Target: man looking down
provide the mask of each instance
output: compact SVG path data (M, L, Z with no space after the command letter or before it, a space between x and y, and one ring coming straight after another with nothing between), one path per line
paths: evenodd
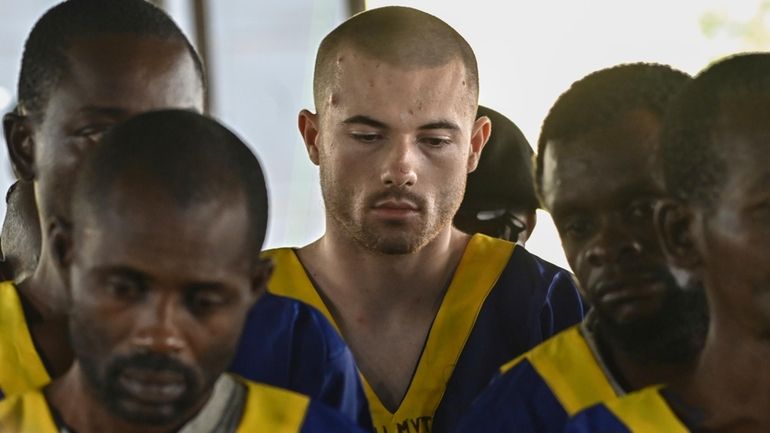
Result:
M487 117L477 118L478 74L475 57L468 43L448 25L434 16L409 8L389 7L362 12L339 26L322 41L317 54L314 82L316 114L304 109L299 116L299 126L310 160L320 168L321 187L326 208L326 231L320 239L297 250L287 248L266 252L277 267L268 291L301 299L322 310L336 325L353 352L363 377L377 431L382 432L447 431L503 363L582 318L582 305L569 273L536 257L512 243L480 235L472 237L452 227L452 220L461 202L468 173L474 170L491 130Z
M48 237L60 276L65 283L70 337L75 360L67 372L43 389L10 396L0 404L0 429L4 432L223 432L359 432L342 415L301 395L223 374L235 353L247 314L263 291L273 266L253 253L261 249L267 225L267 193L261 167L246 145L219 123L189 111L173 110L144 113L113 129L85 160L73 191L73 223L57 217Z

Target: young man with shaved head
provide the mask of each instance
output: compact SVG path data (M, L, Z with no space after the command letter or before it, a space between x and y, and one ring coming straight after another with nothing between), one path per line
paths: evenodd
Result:
M266 253L276 263L276 272L268 287L271 292L295 297L318 307L335 323L353 351L362 374L378 433L446 432L504 362L582 318L582 305L569 273L534 256L510 242L479 235L471 237L452 227L452 219L462 201L467 174L475 169L491 130L488 117L477 118L478 74L474 51L458 33L438 18L410 8L390 7L363 12L340 25L323 40L317 54L314 84L316 114L304 109L299 116L299 127L311 161L319 167L326 212L326 231L320 239L299 249L283 248Z
M753 52L723 59L704 70L686 88L666 118L662 135L662 156L665 185L674 198L658 206L655 222L668 263L681 274L702 282L706 291L711 319L706 341L692 374L678 377L667 386L657 386L590 408L576 416L565 431L571 433L684 433L688 432L749 433L770 431L770 251L770 65L770 54Z
M255 383L223 373L237 350L240 332L254 303L263 294L272 266L253 252L261 249L267 226L267 191L259 161L243 142L217 122L189 111L167 110L142 114L112 129L81 164L77 180L73 187L73 224L57 217L47 238L65 287L69 335L76 360L65 374L46 387L11 396L0 403L0 431L7 433L141 433L204 432L210 433L263 432L307 433L360 432L342 415L299 394Z
M25 252L15 269L34 269L34 275L16 285L9 282L0 284L0 397L39 387L66 371L73 359L67 335L62 282L54 270L48 234L54 214L71 221L71 185L82 160L110 127L139 113L169 107L202 110L205 75L197 55L175 23L160 9L143 0L68 0L48 10L35 25L26 43L19 80L19 108L3 120L14 167L27 186L33 184L40 216L37 222L35 209L12 215L14 224L4 226L3 239L30 239L30 244L17 246L16 251ZM364 426L372 424L351 352L325 318L309 306L287 298L267 295L250 312L232 369L247 378L306 393L338 409ZM32 188L14 190L19 205L33 203Z

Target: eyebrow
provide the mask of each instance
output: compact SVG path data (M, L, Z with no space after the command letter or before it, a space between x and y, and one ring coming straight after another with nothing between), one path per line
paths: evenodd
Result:
M447 120L440 120L435 122L434 122L423 125L418 128L420 130L425 130L444 129L448 130L457 131L461 128L454 122Z
M344 120L342 123L347 125L354 124L360 124L368 126L375 128L386 129L388 128L386 124L380 121L374 119L367 116L361 115L356 115Z
M381 129L387 129L388 127L385 123L363 115L356 115L344 120L342 123L347 125L352 124L360 124ZM437 121L422 125L417 129L422 130L428 130L443 129L455 131L460 130L460 127L454 122L447 120L439 120Z
M123 108L113 107L91 106L87 106L82 108L78 111L85 114L95 114L106 115L112 117L118 117L126 115L129 111Z

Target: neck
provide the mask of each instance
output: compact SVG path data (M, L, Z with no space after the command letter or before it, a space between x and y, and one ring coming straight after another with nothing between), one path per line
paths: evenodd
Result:
M598 344L603 357L608 360L607 364L625 391L632 392L648 386L664 383L669 383L691 374L694 367L694 360L690 359L675 361L641 360L632 354L624 351L612 343L606 342Z
M54 378L63 374L72 366L73 357L69 343L68 326L63 285L53 265L53 261L48 250L44 247L41 252L41 257L34 275L18 285L19 294L33 310L32 314L25 318L36 348L40 353L50 376Z
M62 319L66 317L66 313L65 290L59 274L56 269L53 258L44 235L42 242L39 262L33 275L19 284L19 290L41 316L44 321Z
M413 253L393 255L376 252L362 246L345 234L327 224L327 232L317 241L301 249L299 255L308 272L317 284L317 289L334 303L344 302L365 313L371 312L381 315L389 310L439 304L445 290L457 266L470 236L448 226L426 245Z
M770 337L758 335L730 318L714 313L706 344L691 379L676 385L674 389L680 392L687 403L704 411L707 426L714 431L770 431L770 363ZM738 430L746 426L752 426L747 430Z

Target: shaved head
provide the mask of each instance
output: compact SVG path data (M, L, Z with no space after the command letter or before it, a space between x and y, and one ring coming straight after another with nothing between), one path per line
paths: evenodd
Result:
M434 16L412 8L392 6L370 10L354 16L340 25L324 38L319 47L316 60L314 78L314 97L316 110L320 111L324 100L328 99L337 84L338 71L345 60L345 50L351 50L391 65L407 69L418 68L436 68L457 59L461 60L466 70L466 85L475 104L478 98L479 84L476 58L468 42L456 31L445 22Z

